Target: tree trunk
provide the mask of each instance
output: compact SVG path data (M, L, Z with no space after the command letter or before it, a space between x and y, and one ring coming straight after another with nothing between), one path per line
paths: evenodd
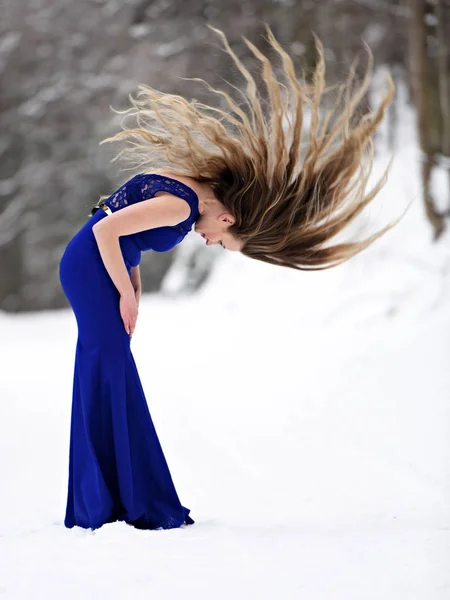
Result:
M434 240L439 239L445 228L444 216L438 213L432 198L430 187L430 180L434 162L431 138L430 105L430 97L432 92L431 67L431 62L429 58L426 31L426 0L409 0L410 12L410 33L409 37L411 78L414 102L417 110L419 142L422 152L422 175L423 197L425 205L425 212L434 230Z
M450 91L448 74L449 72L449 63L448 56L449 50L446 42L445 29L445 8L443 0L436 0L436 13L437 23L436 27L438 47L438 66L439 88L439 100L442 119L441 140L441 152L445 157L450 158ZM449 192L448 196L450 205L450 168L447 165L449 181ZM450 216L450 206L446 214Z

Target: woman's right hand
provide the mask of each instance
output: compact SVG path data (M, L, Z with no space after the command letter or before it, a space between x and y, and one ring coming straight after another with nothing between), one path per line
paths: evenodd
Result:
M136 324L138 313L138 307L137 300L133 289L130 291L120 295L120 312L125 328L125 329L130 336L133 334Z

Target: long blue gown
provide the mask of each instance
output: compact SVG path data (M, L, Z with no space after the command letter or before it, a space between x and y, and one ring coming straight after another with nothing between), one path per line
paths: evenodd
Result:
M109 215L100 207L86 222L67 245L60 261L59 274L62 287L76 317L78 332L75 356L70 436L68 494L64 525L69 528L76 526L93 529L114 521L124 521L140 529L167 529L194 523L189 509L181 505L152 420L130 346L130 336L126 331L119 310L120 295L104 265L92 229L94 224ZM142 252L150 249L159 252L168 251L183 240L199 216L198 196L189 186L169 177L156 174L139 174L129 180L104 202L114 212L136 202L151 198L159 191L169 192L185 199L192 209L189 218L177 225L156 228L120 237L119 241L127 271L139 264Z

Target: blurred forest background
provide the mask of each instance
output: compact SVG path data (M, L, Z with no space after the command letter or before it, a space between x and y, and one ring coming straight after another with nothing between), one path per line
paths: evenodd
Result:
M431 234L436 241L447 227L450 215L449 198L436 198L430 183L434 168L446 168L450 187L450 62L449 58L450 0L239 0L184 0L132 0L1 0L0 41L0 308L11 313L68 306L58 278L58 264L67 242L85 221L99 194L110 194L127 178L110 159L120 149L118 144L98 146L100 140L119 130L119 118L109 108L123 109L129 107L128 94L135 94L138 83L221 107L220 100L201 83L184 80L180 77L199 77L239 99L227 82L243 88L244 80L221 45L220 38L205 25L222 28L235 52L256 75L261 66L241 39L243 35L271 57L264 35L264 22L268 23L280 43L295 61L298 74L315 66L314 31L325 46L328 84L339 82L345 78L355 57L359 52L361 70L366 64L362 40L368 43L374 54L376 69L388 68L397 84L401 79L409 91L409 102L416 106L418 134L423 156L422 168L424 219L428 219ZM182 245L167 253L153 253L141 261L143 292L159 291L165 275L175 260L185 260L187 276L180 289L195 292L213 267L219 248L207 248L200 242ZM397 146L396 125L401 116L396 99L388 110L390 152Z

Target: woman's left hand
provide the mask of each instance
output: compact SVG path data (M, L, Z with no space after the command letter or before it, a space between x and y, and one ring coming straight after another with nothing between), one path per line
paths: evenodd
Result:
M139 309L139 303L141 295L141 288L140 286L136 288L135 289L135 293L136 303ZM130 335L130 342L132 338L134 332L131 334Z
M139 287L135 289L135 295L137 304L139 307L139 303L141 295L141 288Z

